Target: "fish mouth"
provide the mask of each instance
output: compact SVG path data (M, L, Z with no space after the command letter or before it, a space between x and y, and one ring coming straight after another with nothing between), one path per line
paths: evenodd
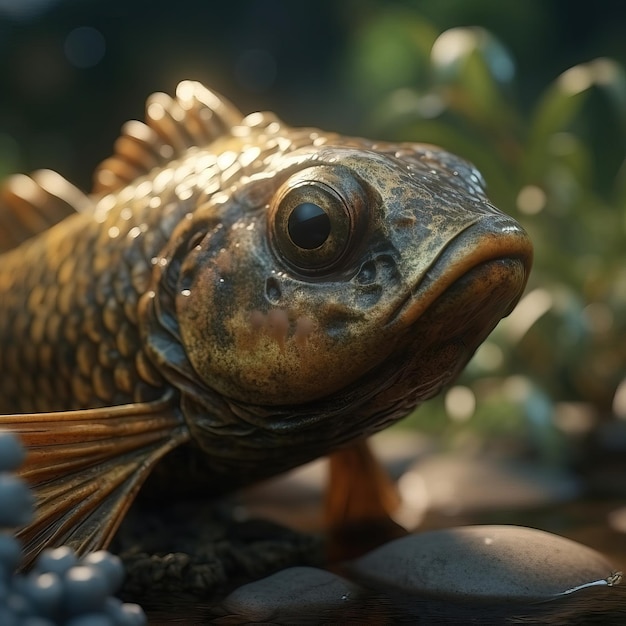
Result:
M415 285L402 297L387 320L386 327L414 329L424 317L428 317L429 334L434 335L437 327L446 328L454 334L454 327L466 327L472 318L478 328L481 323L490 328L485 335L491 332L500 319L510 314L521 297L529 276L533 256L532 245L526 232L513 219L498 219L480 220L461 232L443 251Z
M469 233L450 246L439 258L416 287L402 300L392 315L389 328L398 330L395 356L382 364L382 370L377 373L388 380L388 395L398 395L397 410L389 415L390 419L405 415L423 401L436 395L459 375L476 350L493 330L502 318L510 314L522 295L528 278L532 261L532 246L526 233L514 222L508 222L505 231Z

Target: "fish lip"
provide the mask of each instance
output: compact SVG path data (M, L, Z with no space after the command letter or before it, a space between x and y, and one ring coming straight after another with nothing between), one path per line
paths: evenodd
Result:
M503 216L495 219L491 216L477 221L461 232L447 245L417 283L411 287L394 308L384 324L385 327L400 325L407 327L413 326L434 303L439 300L457 283L481 265L502 262L520 263L524 276L523 280L519 282L517 297L513 297L509 308L503 313L502 317L509 315L517 303L526 285L532 264L533 254L532 244L525 230L514 219ZM468 242L472 245L467 253Z

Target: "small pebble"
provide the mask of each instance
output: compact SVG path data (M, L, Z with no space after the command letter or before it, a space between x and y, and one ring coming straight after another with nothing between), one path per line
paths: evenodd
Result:
M547 532L518 526L469 526L418 533L388 543L353 562L349 570L358 578L372 585L399 590L419 595L480 600L488 599L511 600L546 600L571 593L585 587L616 584L619 577L611 578L616 570L603 555L581 544Z
M56 626L55 622L47 618L39 616L31 616L20 619L19 626Z
M18 540L13 536L6 533L0 533L0 581L1 581L11 575L17 567L21 558L21 546Z
M360 594L361 590L357 585L330 572L312 567L291 567L258 581L242 586L231 593L222 603L222 608L229 613L257 622L272 620L285 621L308 614L317 614L346 606Z
M23 462L26 455L18 437L13 433L5 431L0 431L0 472L7 471L15 471Z
M20 478L4 472L0 474L0 527L14 527L26 525L32 520L34 500L31 492L25 483Z
M16 615L22 617L31 615L33 612L31 609L30 603L27 598L14 590L8 594L4 604Z
M3 626L19 626L18 617L6 606L0 605L0 623Z
M109 616L99 613L88 613L73 618L65 622L64 621L64 626L117 626Z
M106 551L100 550L86 555L81 561L81 565L94 566L106 575L108 586L108 593L115 593L121 586L124 579L124 567L120 558Z
M147 618L141 606L135 603L124 603L122 606L122 615L123 619L116 621L116 626L147 626Z
M61 604L63 593L63 584L61 579L56 573L45 573L39 574L35 572L23 579L23 585L21 585L21 591L32 603L37 609L40 614L49 615L54 614L59 608Z
M116 626L145 626L147 622L146 616L142 609L138 604L130 603L124 603L116 597L108 597L104 607L104 613L111 618Z
M109 591L109 582L105 573L94 566L84 565L79 565L71 568L64 574L64 599L66 610L72 614L103 610Z
M62 576L71 568L78 564L78 558L72 549L66 546L57 548L44 550L39 556L36 565L36 570L40 572L48 572L55 573Z

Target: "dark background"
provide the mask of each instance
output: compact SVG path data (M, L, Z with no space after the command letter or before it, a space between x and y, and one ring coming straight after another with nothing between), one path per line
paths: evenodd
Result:
M205 0L179 0L172 2L140 0L0 0L0 174L44 167L55 168L77 183L88 186L93 166L108 154L122 122L142 115L144 98L155 90L171 92L182 78L198 79L229 96L244 112L270 108L292 124L315 125L349 133L368 134L366 114L371 104L363 95L363 76L355 75L351 61L363 24L398 8L417 12L441 31L454 26L480 24L489 30L508 47L517 63L516 97L523 106L531 102L548 81L572 65L603 55L626 60L626 5L619 0L574 1L430 0L397 2L381 0L260 0L216 2ZM96 29L103 39L74 41L69 59L67 49L70 33L81 26Z

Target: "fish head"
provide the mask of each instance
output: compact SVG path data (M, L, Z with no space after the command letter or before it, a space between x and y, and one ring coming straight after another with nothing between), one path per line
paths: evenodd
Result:
M417 144L362 144L354 140L276 156L267 173L254 174L223 193L215 195L179 227L168 263L169 305L161 305L160 326L169 325L177 348L158 343L155 357L169 368L171 380L208 413L224 401L232 414L245 415L246 425L279 432L304 433L302 445L316 437L333 443L378 430L450 384L501 318L509 314L521 296L532 264L532 245L523 228L488 202L480 175L472 165L438 148ZM204 418L203 430L225 430L215 418ZM312 436L311 424L322 424ZM201 399L202 394L213 396L211 402Z
M231 398L262 405L305 403L330 395L391 358L402 368L404 360L422 361L422 352L435 346L457 346L443 372L426 372L438 381L457 369L456 361L465 362L501 318L510 312L522 293L530 267L531 247L527 235L515 221L494 208L483 195L481 179L471 166L440 150L427 148L397 150L393 155L371 150L327 146L320 151L290 155L274 177L251 179L205 211L193 216L186 233L193 241L181 267L177 288L176 309L182 341L195 372L210 387ZM435 306L439 315L424 317ZM429 386L423 376L416 384Z

